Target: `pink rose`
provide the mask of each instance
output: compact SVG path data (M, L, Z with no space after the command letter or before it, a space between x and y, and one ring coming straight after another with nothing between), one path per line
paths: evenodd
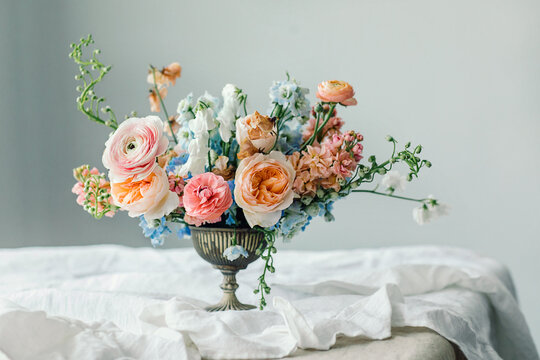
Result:
M178 207L180 202L178 195L169 189L169 180L165 171L162 168L158 167L143 180L137 181L131 179L121 182L111 183L111 193L116 205L122 209L128 211L129 217L137 217L143 214L148 221L160 218L170 213Z
M104 165L109 171L109 177L112 182L122 182L129 179L133 181L141 181L150 175L157 166L156 158L161 155L167 150L169 142L167 138L163 133L163 125L161 120L155 116L149 116L144 118L131 118L124 121L105 143L105 149L102 159Z
M351 85L343 81L333 80L330 81L324 81L318 85L318 91L316 94L317 97L323 101L327 102L331 102L340 103L345 106L350 106L358 104L354 96L354 91Z
M235 200L239 207L243 209L244 214L248 223L252 227L258 225L262 227L269 227L275 225L281 217L282 210L286 209L292 204L294 196L293 185L295 178L295 170L290 162L284 154L278 151L273 151L266 155L258 153L246 158L241 161L236 172L235 183Z
M232 195L229 187L222 177L209 172L192 177L184 188L183 198L183 202L186 213L185 221L194 225L199 226L205 223L214 223L220 221L222 215L233 203Z

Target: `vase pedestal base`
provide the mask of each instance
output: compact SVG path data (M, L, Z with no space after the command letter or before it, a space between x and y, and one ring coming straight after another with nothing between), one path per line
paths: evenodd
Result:
M223 281L220 287L223 291L223 296L219 303L211 306L205 307L205 310L212 312L216 311L237 310L248 310L255 309L256 306L241 303L237 298L235 294L236 290L239 286L236 281L236 274L240 269L233 266L219 265L215 265L214 267L220 270L224 277Z

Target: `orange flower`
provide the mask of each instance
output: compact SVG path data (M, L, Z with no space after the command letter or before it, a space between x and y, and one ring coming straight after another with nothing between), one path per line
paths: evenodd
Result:
M238 159L246 158L258 152L267 152L273 147L276 139L275 119L260 114L256 111L255 113L237 120L236 125L236 135L237 141L240 146L240 150L238 154Z
M279 220L281 216L281 211L287 208L292 204L294 196L293 187L295 176L295 170L284 154L277 151L272 151L269 155L259 154L255 154L241 161L236 172L234 196L239 207L242 208L247 221L251 227L258 225L262 227L269 227L275 225Z
M111 184L111 194L116 205L122 209L128 211L129 217L137 217L143 214L147 220L158 219L168 214L177 208L180 202L178 195L169 189L169 180L165 172L162 168L157 167L149 176L140 181L133 181L130 179L124 181Z
M318 91L316 94L317 97L323 101L328 102L332 102L339 103L345 106L350 106L358 104L354 96L354 90L351 85L343 81L333 80L330 81L324 81L318 85Z
M170 84L175 85L176 79L180 77L182 68L178 62L174 62L160 70L155 69L155 82L158 87L167 86ZM154 84L154 75L152 69L150 69L147 78L147 82L152 85Z
M215 162L214 167L212 170L213 173L222 177L226 181L228 181L234 179L235 172L235 168L231 165L227 165L229 159L225 156L218 156L217 160Z
M161 112L160 101L154 89L150 89L149 99L152 113L153 112ZM159 90L159 94L162 100L166 97L167 93L167 88L164 87Z

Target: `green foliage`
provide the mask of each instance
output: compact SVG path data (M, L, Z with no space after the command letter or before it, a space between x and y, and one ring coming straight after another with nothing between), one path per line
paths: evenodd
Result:
M98 97L95 93L95 86L102 81L103 77L110 71L111 66L106 66L97 59L97 55L101 52L96 48L88 59L83 59L83 50L95 42L90 34L85 38L81 38L78 44L71 44L72 51L69 55L79 67L79 73L74 78L81 82L77 87L77 91L81 93L76 100L78 109L90 119L100 124L106 125L114 130L118 128L118 123L115 114L109 106L100 107L106 99L102 97ZM106 117L101 117L99 109Z
M256 230L264 233L264 242L260 244L262 245L256 250L256 254L260 256L265 262L263 272L258 279L259 283L258 288L254 290L254 294L260 294L259 309L262 310L267 305L265 297L265 293L267 296L271 290L266 281L266 275L267 271L271 273L275 273L275 269L273 265L273 256L277 251L276 247L274 246L276 238L276 230L268 230L259 227L255 227Z

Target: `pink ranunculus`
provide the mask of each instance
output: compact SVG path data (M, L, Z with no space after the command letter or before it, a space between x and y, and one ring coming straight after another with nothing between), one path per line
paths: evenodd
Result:
M350 106L358 104L354 96L354 88L348 83L343 81L333 80L330 81L324 81L318 85L318 90L316 96L323 101L328 102L332 102L339 103L345 106Z
M137 217L143 214L147 221L160 218L170 213L178 207L180 202L178 195L169 189L169 180L165 171L162 168L158 167L146 177L139 181L129 179L123 182L111 183L111 193L116 205L122 209L128 211L129 217Z
M222 215L233 203L232 195L228 185L222 177L210 172L191 177L184 188L183 199L183 204L186 211L185 221L194 225L199 226L205 223L214 223L220 221Z
M131 118L124 121L105 143L105 149L102 159L104 165L109 171L109 177L112 182L122 182L129 179L133 181L141 181L150 175L157 166L156 158L161 155L167 150L169 142L167 138L163 133L163 125L161 120L156 116L149 116L144 118Z

